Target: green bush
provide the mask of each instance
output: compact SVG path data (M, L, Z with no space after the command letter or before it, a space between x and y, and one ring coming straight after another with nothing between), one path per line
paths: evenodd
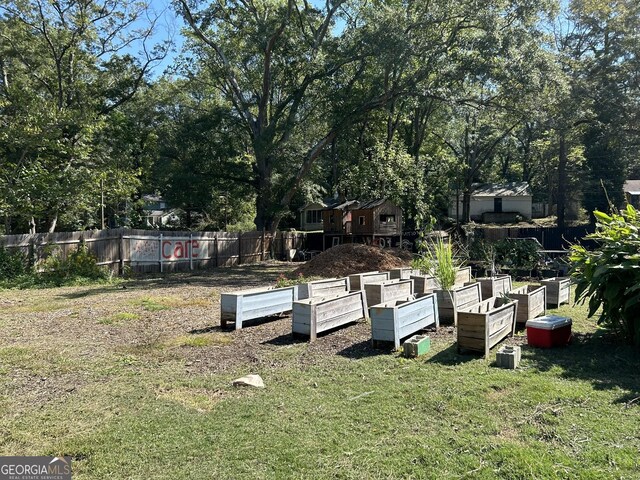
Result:
M107 270L98 266L96 257L89 252L85 244L81 242L76 251L71 253L65 258L61 258L58 250L54 250L41 264L42 273L41 276L45 283L51 283L58 285L81 282L86 280L95 281L105 280L109 278L109 274Z
M27 258L20 250L10 250L0 245L0 280L12 280L23 275L27 274L29 270Z
M506 238L495 243L494 247L495 251L495 261L497 265L520 270L532 270L538 267L540 260L539 246L535 241L528 239L514 239Z
M575 300L581 303L589 300L589 317L595 315L598 310L602 308L598 323L609 328L625 338L628 342L640 347L640 221L636 210L629 204L624 212L608 215L598 211L593 212L597 220L595 233L587 235L587 239L595 240L599 246L591 252L580 245L573 245L570 251L571 275L576 284Z

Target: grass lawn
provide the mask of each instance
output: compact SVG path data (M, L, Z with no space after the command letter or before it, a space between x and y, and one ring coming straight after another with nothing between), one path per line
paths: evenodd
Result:
M289 338L290 318L254 323L238 333L219 329L219 291L271 283L281 269L230 269L199 277L181 277L182 282L142 281L112 288L103 286L0 293L0 455L71 455L75 479L153 479L340 478L346 479L517 478L640 479L640 355L596 330L584 307L564 307L550 312L573 317L574 342L567 348L544 350L524 347L521 367L514 371L495 368L495 348L489 360L456 353L454 334L434 337L429 354L411 361L390 350L374 351L367 343L368 325L361 324L324 335L313 345ZM248 372L262 375L266 389L232 388L231 380Z

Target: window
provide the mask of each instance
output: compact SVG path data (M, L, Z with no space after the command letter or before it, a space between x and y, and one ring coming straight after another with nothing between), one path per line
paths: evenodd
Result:
M380 214L380 222L383 224L395 224L396 220L395 215L384 214Z
M359 225L361 226L365 225L365 217L363 216L359 216L358 221Z
M306 213L306 223L310 224L313 223L321 223L322 221L321 211L319 210L308 210Z
M333 237L332 240L332 247L340 245L340 238L338 237Z
M335 222L335 218L334 214L330 214L329 218L330 224L334 224Z
M494 212L497 213L502 213L502 198L494 198Z

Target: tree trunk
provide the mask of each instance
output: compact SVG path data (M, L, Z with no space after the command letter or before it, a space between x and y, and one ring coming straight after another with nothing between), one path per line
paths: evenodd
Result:
M254 220L257 231L271 231L273 220L273 208L272 175L271 162L269 158L262 158L256 154L256 163L255 167L256 179L256 216Z
M463 201L462 224L466 224L470 222L470 209L471 193L471 189L469 186L465 185L463 192Z
M29 222L29 233L33 235L34 234L36 234L36 224L34 216L33 218L32 216Z
M48 233L52 233L55 232L56 226L57 226L58 216L56 213L50 220L48 231Z
M564 132L561 132L559 142L559 156L558 179L557 210L557 226L564 229L565 225L566 195L567 181L566 177L567 161L567 154L566 137Z

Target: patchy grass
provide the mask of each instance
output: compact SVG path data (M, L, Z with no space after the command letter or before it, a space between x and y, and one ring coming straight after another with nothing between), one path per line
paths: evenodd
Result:
M130 321L134 321L140 319L140 315L130 312L120 312L98 320L98 323L105 325L117 324Z
M231 344L233 341L230 336L221 334L195 334L193 335L184 335L171 340L168 345L172 345L192 347L222 346Z
M214 295L212 295L208 298L204 298L200 297L196 298L181 298L173 296L151 296L139 298L130 301L130 305L141 307L146 311L153 312L172 309L192 307L206 307L211 306Z
M290 339L290 318L255 323L240 331L222 331L210 321L202 321L202 306L184 305L192 300L171 290L156 290L145 298L170 308L184 308L177 323L172 315L152 315L139 303L141 321L148 315L156 323L121 319L122 327L98 330L89 337L82 337L84 325L77 326L77 348L34 345L41 337L41 325L18 340L0 337L0 455L72 455L75 479L147 478L162 479L220 478L416 479L505 478L637 479L640 468L640 384L637 373L640 354L617 343L586 318L586 307L564 307L549 312L573 317L575 337L570 347L545 350L524 347L521 367L514 371L495 368L495 348L488 361L473 355L457 355L453 336L433 335L431 352L417 359L403 359L397 352L371 350L366 342L327 349L341 341L339 331L322 335L315 344ZM230 381L249 372L262 375L266 389L233 388ZM88 303L71 306L82 318L91 314L112 292L77 299ZM1 316L6 329L15 328L44 315ZM247 356L219 367L225 356L243 350ZM98 353L84 343L95 337L102 350ZM124 292L119 303L141 302ZM204 285L202 298L213 301ZM154 331L165 327L162 336Z

